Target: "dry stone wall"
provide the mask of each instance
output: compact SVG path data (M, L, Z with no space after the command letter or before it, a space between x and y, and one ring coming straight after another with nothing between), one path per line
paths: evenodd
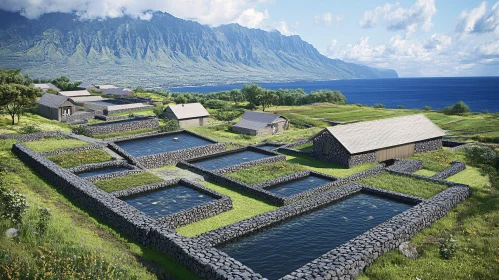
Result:
M68 169L71 172L77 175L83 172L93 171L105 168L118 167L124 167L130 170L109 173L88 177L84 179L91 182L96 182L102 180L107 180L128 175L135 174L143 173L145 170L139 168L133 165L128 164L127 160L116 160L114 161L110 161L101 163L93 164L89 164Z
M457 161L453 161L452 163L451 161L451 167L439 173L432 176L431 178L434 179L445 179L462 171L466 169L466 165L462 162Z
M94 135L108 134L115 133L119 133L137 130L153 128L158 128L159 126L158 119L154 117L148 118L150 117L143 118L129 118L122 120L118 120L114 126L112 122L106 122L104 127L101 123L89 125L84 126ZM134 122L128 123L122 123L126 120L135 120Z

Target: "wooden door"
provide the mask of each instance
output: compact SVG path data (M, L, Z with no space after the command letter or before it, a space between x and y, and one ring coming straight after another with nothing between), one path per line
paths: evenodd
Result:
M399 158L399 159L408 158L414 155L414 143L410 143L410 144L387 148L378 150L378 161L380 162L385 161L390 159Z

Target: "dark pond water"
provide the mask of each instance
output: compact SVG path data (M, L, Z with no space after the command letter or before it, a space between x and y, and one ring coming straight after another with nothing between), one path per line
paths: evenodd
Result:
M162 153L174 151L212 144L212 142L188 133L182 132L167 135L155 136L139 139L129 140L115 143L121 148L133 156L138 157ZM177 141L173 140L178 137Z
M271 157L270 155L265 154L253 151L242 151L234 153L220 156L206 159L197 161L193 163L198 166L208 170L216 170L246 162Z
M410 205L385 198L364 194L357 194L306 215L301 216L257 234L251 235L239 241L221 246L221 250L269 279L277 279L290 273L327 252L398 214L410 208Z
M259 148L271 151L272 150L277 148L281 146L276 145L266 144L264 145L258 146L258 148Z
M271 192L285 197L289 197L302 192L308 190L330 183L332 181L327 179L312 175L310 176L304 177L293 181L281 184L267 188L265 189Z
M146 214L154 218L160 218L166 216L215 200L215 198L209 195L200 192L192 188L179 184L158 190L132 196L123 199L124 201Z
M115 121L111 122L105 122L92 125L93 126L100 126L102 127L115 125L122 124L124 124L133 123L143 121L146 119L134 119L130 120Z
M111 173L116 172L121 172L131 170L125 167L109 167L107 168L103 168L95 170L77 173L75 174L78 176L84 178L94 176Z
M105 106L113 106L117 105L117 104L107 101L92 101L89 103Z

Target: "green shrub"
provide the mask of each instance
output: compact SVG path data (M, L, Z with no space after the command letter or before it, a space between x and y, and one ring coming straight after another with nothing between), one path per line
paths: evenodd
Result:
M237 110L232 109L230 110L218 110L214 115L215 118L220 121L228 122L233 120L241 116L244 112L244 110L237 109Z
M450 235L445 238L445 239L441 241L439 248L439 250L441 258L448 260L453 258L454 257L457 250L457 241L454 236L451 233Z
M450 106L446 106L443 111L444 114L451 115L463 115L470 112L470 109L468 105L461 101L457 102L457 103Z
M465 148L465 150L466 156L468 160L475 164L494 165L495 165L498 160L498 155L496 151L486 146L478 145L472 145L474 146L469 146Z
M403 109L406 107L402 105L397 105L397 107L395 108L399 109Z
M28 126L24 126L18 131L22 134L26 134L39 132L43 131L36 125L26 125Z
M27 211L29 207L25 196L12 189L7 189L3 184L3 182L0 182L0 217L5 220L9 221L16 225L22 224L22 219L24 215Z
M385 108L385 105L383 104L375 104L374 103L373 108L382 109L380 108Z
M77 125L79 126L72 127L72 133L89 137L92 137L93 135L93 134L87 127L82 125Z
M180 130L180 127L178 121L174 120L167 119L165 120L164 121L164 125L160 126L159 129L162 132L168 132Z
M51 217L50 209L48 208L39 208L37 212L38 212L38 220L35 227L36 227L36 231L38 235L42 236L46 234Z
M488 110L484 110L483 109L482 114L489 114L489 111Z
M430 106L425 106L423 107L425 111L431 111L432 107Z
M204 102L204 106L211 109L227 109L231 106L230 105L227 101L219 100L211 99L213 100L206 100L208 101Z
M157 118L163 118L164 109L165 109L163 105L155 105L153 109L153 112Z

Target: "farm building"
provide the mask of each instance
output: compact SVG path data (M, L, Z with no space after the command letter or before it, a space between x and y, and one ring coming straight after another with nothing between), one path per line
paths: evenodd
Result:
M76 112L77 108L75 104L70 101L68 97L64 96L50 94L46 93L38 100L38 105L37 112L42 116L51 119L61 121L66 121L66 117L70 116Z
M350 167L370 162L381 162L392 159L399 158L407 158L415 154L440 149L442 146L442 137L446 134L423 114L398 117L393 118L328 127L312 138L313 142L313 156L322 160L332 163Z
M100 90L104 90L109 89L118 88L117 86L113 85L95 85L96 88Z
M101 101L106 100L99 96L75 96L73 97L69 97L74 103L80 106L87 102L96 101Z
M110 88L108 89L103 89L102 92L103 95L107 95L122 96L127 96L133 94L133 92L131 89L127 88Z
M77 89L82 90L96 89L94 85L91 82L85 81L81 83L77 88Z
M167 107L164 113L164 116L169 119L177 120L181 128L189 126L204 126L207 122L209 115L208 111L204 108L202 104L198 103L191 103L189 104L183 104L171 105Z
M75 91L62 91L58 92L58 95L69 97L89 96L91 96L91 94L86 90L77 90Z
M44 92L47 92L49 90L59 91L59 88L58 88L54 85L51 83L44 83L42 84L34 84L34 87L37 88L38 88Z
M246 111L239 122L235 124L232 128L233 131L240 133L252 135L273 134L277 133L280 131L289 129L289 123L288 119L279 115L268 113L260 112Z

